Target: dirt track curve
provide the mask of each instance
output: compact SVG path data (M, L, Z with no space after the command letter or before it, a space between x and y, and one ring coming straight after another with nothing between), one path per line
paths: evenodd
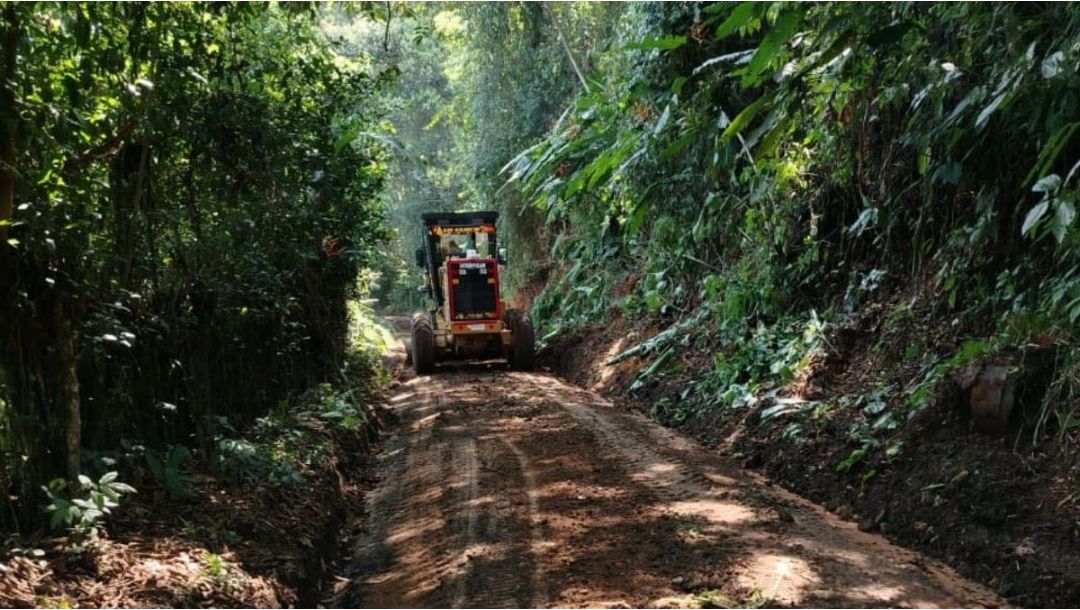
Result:
M368 495L364 521L349 572L353 582L341 601L355 607L511 607L574 606L597 607L696 607L704 602L793 606L910 607L1003 606L1001 599L934 562L865 532L737 467L694 442L547 374L511 372L499 363L450 366L429 377L404 376L388 405L396 421L376 461L378 484Z

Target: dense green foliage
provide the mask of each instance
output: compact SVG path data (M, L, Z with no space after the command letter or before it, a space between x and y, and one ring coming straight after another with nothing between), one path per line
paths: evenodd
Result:
M243 422L266 412L280 397L338 373L345 357L347 327L346 299L355 291L357 274L387 236L378 195L383 174L383 146L357 140L357 134L379 123L374 99L389 76L372 73L369 63L337 54L319 31L319 10L307 5L73 4L3 5L3 101L0 105L5 170L0 191L0 445L0 483L21 510L36 510L43 482L95 471L123 439L125 446L199 442L212 450L215 427L224 419ZM20 512L1 510L5 522Z
M846 324L872 304L888 303L887 328L893 334L910 325L941 329L951 339L936 347L920 337L895 349L915 370L902 391L889 389L889 402L919 409L942 377L980 356L1032 342L1057 344L1057 372L1044 405L1064 402L1080 388L1071 339L1080 310L1080 279L1076 257L1077 73L1078 12L1066 4L807 4L752 2L611 5L578 3L482 4L441 3L410 9L394 27L351 34L357 44L404 74L390 111L401 153L390 170L388 198L398 236L393 266L381 274L383 305L406 308L416 303L409 263L419 212L437 208L488 207L502 211L514 287L544 287L531 309L549 339L569 328L619 315L631 321L649 320L667 330L626 354L648 356L638 381L683 365L676 356L691 342L714 353L713 373L655 405L659 416L678 421L694 410L753 403L761 391L792 380L829 350L826 329ZM1063 431L1077 420L1065 406L1055 414ZM1047 431L1055 413L1044 407L1035 428ZM890 431L902 413L876 417Z
M713 375L685 391L674 414L671 401L657 406L662 415L685 416L686 410L748 401L763 381L790 380L821 346L817 338L822 323L839 323L878 296L914 287L894 317L903 320L916 300L924 326L957 326L996 345L1020 345L1039 338L1069 346L1080 311L1077 236L1074 224L1077 181L1080 14L1073 5L981 4L890 4L886 5L743 3L733 4L635 5L620 34L621 44L605 56L595 90L578 97L571 118L506 166L509 178L532 194L554 232L554 254L564 271L535 303L533 314L552 330L604 319L616 310L631 319L652 316L684 323L645 351L662 360L692 333L720 346ZM909 404L918 407L931 380L945 371L939 355L913 345L920 372L906 389ZM1048 402L1075 393L1077 358L1070 349L1061 349L1059 371Z
M516 176L528 178L552 222L567 220L579 236L588 227L591 247L616 246L649 239L644 271L688 279L715 265L736 269L749 254L760 290L746 296L739 309L775 314L786 301L812 302L823 290L876 268L904 276L937 261L953 307L965 282L975 282L1018 249L1031 250L1020 231L1028 210L1033 227L1023 227L1049 262L1056 242L1065 241L1072 210L1067 154L1078 82L1068 55L1076 36L1067 6L1032 13L1015 38L1001 35L1005 24L1023 19L1025 9L1011 5L898 7L748 5L708 7L701 15L666 13L641 43L631 45L602 92L579 99L574 121L513 164ZM1036 306L1024 289L1046 278L1033 273L1020 277L1001 305ZM669 283L644 305L650 309L694 299L693 290L677 296L678 281ZM959 274L947 263L960 254L970 268ZM966 244L951 239L959 224L969 228ZM775 282L759 281L762 273L777 275ZM1053 205L1048 214L1040 199Z
M1045 404L1075 394L1077 377L1069 347L1080 304L1073 223L1076 191L1077 12L1069 6L788 4L784 3L587 4L581 3L397 5L394 25L338 26L346 40L403 75L387 106L396 135L386 199L399 238L378 279L383 306L406 309L416 305L411 260L418 213L433 209L492 208L503 211L504 244L511 246L511 282L530 296L539 284L547 287L532 304L545 335L619 315L633 321L648 319L667 332L633 349L650 359L641 379L680 365L676 356L690 339L716 349L714 371L682 394L657 403L657 413L677 421L695 410L752 402L761 389L792 380L828 351L826 330L860 315L868 305L888 303L888 327L948 328L955 345L932 348L924 338L898 348L915 369L914 378L892 400L918 409L939 379L964 364L962 341L978 356L1036 340L1058 346L1058 371ZM1044 430L1054 414L1044 408L1037 427ZM1056 414L1065 429L1076 419L1067 411Z

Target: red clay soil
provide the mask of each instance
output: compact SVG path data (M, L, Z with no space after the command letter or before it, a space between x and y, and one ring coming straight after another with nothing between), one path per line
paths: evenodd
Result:
M890 460L879 450L849 472L837 472L837 465L857 447L847 436L852 424L865 417L857 408L833 408L812 423L802 418L803 433L794 439L782 432L797 416L782 416L763 423L760 413L768 404L737 410L713 410L692 415L678 427L715 448L713 453L731 455L745 467L758 470L786 489L827 507L834 516L857 522L860 529L880 533L888 539L938 559L964 575L991 588L1013 604L1032 607L1077 607L1080 599L1080 467L1076 452L1049 440L1033 448L1029 432L1013 431L1005 436L988 436L974 432L970 421L957 409L949 392L941 392L937 400L900 428L895 439L905 442L904 452ZM678 374L663 378L630 397L625 391L642 362L632 359L611 367L605 364L611 357L653 333L645 323L637 330L620 319L610 325L576 330L545 349L540 359L549 369L579 385L614 398L623 410L649 412L651 404L664 397L675 399L690 380L707 373L713 356L708 350L682 354L684 367ZM916 372L901 357L915 330L908 328L886 330L882 324L882 306L846 326L832 341L840 345L841 355L816 364L808 380L816 397L826 402L838 396L866 393L883 383L906 384ZM937 333L920 331L925 348L947 356L959 343L956 328Z
M727 607L738 605L881 607L997 606L1004 601L938 563L901 548L767 482L686 437L545 373L509 372L501 362L441 366L433 376L404 376L388 402L391 424L371 470L377 480L352 527L352 557L339 565L339 590L330 602L341 607Z

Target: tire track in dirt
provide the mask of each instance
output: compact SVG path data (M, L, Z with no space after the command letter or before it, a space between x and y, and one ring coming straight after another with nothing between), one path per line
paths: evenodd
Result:
M476 544L479 494L479 465L475 440L470 439L460 441L454 454L453 470L459 479L463 494L461 504L465 509L462 549L458 562L458 570L466 570L469 557L468 552ZM468 592L465 579L457 579L452 607L462 607L466 605Z
M499 439L486 435L480 438L481 479L480 484L479 525L475 544L469 550L469 570L463 580L467 582L469 594L462 606L479 607L524 607L532 605L535 562L529 552L532 533L525 479L511 450Z
M534 522L522 463L509 444L470 428L467 401L455 402L416 379L406 382L390 404L400 418L399 433L386 441L378 459L379 483L368 495L366 517L349 572L353 586L339 599L338 604L371 607L520 607L534 604L535 564L530 552Z
M439 589L439 550L443 542L429 540L425 533L446 529L446 517L441 509L441 499L446 490L444 468L446 448L444 443L431 441L440 416L440 400L420 383L412 382L404 386L407 391L397 395L394 401L408 401L416 416L396 436L387 440L379 459L381 484L368 495L367 525L368 529L355 554L355 573L359 575L359 603L373 607L402 607L412 605L439 605L439 598L431 595ZM408 572L394 572L390 569L402 561L416 568ZM408 530L399 526L408 523Z
M545 578L541 568L540 562L545 553L547 546L544 541L542 522L540 518L539 499L535 473L530 466L527 454L511 441L505 443L517 459L519 468L523 475L528 503L529 519L531 527L531 539L530 552L535 565L532 571L532 583L533 597L531 601L531 607L544 607L547 602L547 587Z
M695 606L705 600L803 606L999 606L1002 601L942 567L839 520L818 507L767 484L690 440L636 415L620 412L600 397L543 374L509 373L501 366L479 364L445 368L433 376L404 381L388 406L399 421L396 434L385 442L378 461L379 484L368 494L366 518L349 574L353 583L341 602L366 607Z

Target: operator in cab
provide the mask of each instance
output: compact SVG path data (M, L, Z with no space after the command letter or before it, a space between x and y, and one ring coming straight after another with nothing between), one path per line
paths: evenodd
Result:
M448 257L465 257L466 253L464 249L462 249L456 240L451 240L448 245Z

